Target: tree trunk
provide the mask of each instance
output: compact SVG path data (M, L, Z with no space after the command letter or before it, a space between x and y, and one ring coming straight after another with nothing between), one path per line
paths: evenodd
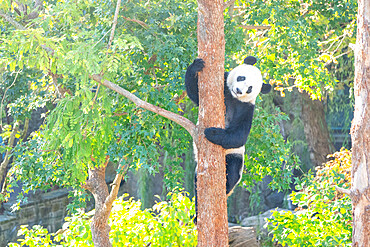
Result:
M302 101L302 119L304 126L304 130L305 136L307 141L310 154L310 159L314 167L319 166L327 161L327 155L333 153L335 150L334 146L330 138L329 131L327 125L323 103L322 101L316 100L312 100L309 95L305 92L301 93Z
M89 169L89 179L87 183L87 187L92 193L94 197L95 203L95 213L90 225L91 227L92 238L93 242L96 247L111 247L112 245L109 240L110 225L108 225L108 221L111 209L106 207L105 202L109 195L108 188L105 181L105 171L106 165L98 168L93 169Z
M223 0L198 0L198 49L199 57L205 61L205 67L199 76L199 96L200 96L198 136L195 140L198 150L197 188L198 198L198 214L197 218L198 236L198 246L228 246L227 204L226 203L226 176L225 153L222 147L211 143L206 140L203 133L206 127L219 127L224 128L225 111L223 90L224 86L224 62L225 42L224 37Z
M369 45L370 41L370 0L358 0L357 36L355 55L355 80L354 85L355 105L354 118L352 122L351 132L352 144L352 176L351 195L353 207L353 237L352 246L361 247L370 246L370 113L369 109L370 105L370 49Z
M120 185L124 175L127 171L128 166L119 165L117 170L121 173L117 173L114 180L112 184L111 193L108 192L108 187L105 180L105 171L109 161L109 156L107 156L105 162L102 166L94 168L89 168L89 175L88 179L82 187L88 190L93 194L95 202L95 213L93 217L90 225L91 227L92 239L94 246L99 247L113 247L109 239L110 226L108 225L108 221L112 207L114 201L117 197Z

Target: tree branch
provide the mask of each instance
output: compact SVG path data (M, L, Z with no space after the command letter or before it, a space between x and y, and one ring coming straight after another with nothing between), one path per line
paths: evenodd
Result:
M26 118L24 123L23 132L19 140L22 141L24 141L27 135L28 130L29 126L29 123L30 119L28 118Z
M18 139L19 143L20 143L25 140L29 126L29 118L26 118L24 124L23 131L20 138ZM6 193L7 188L9 179L9 172L5 172L6 170L4 172L5 174L3 175L4 177L1 192L1 194L5 195ZM14 141L15 140L10 140L11 144L12 144L11 147L13 147ZM8 165L9 161L9 158L8 161L5 167ZM3 165L4 164L1 164L1 169ZM19 123L20 122L16 122L15 124ZM14 131L13 129L12 136ZM8 153L9 149L7 152Z
M239 27L241 27L247 30L260 29L262 30L267 29L271 29L271 26L265 26L249 25L239 25Z
M133 94L124 89L117 85L109 81L104 79L99 75L96 74L91 76L92 79L98 82L112 90L122 95L137 105L137 106L153 112L158 114L173 121L177 123L186 129L190 134L195 141L196 139L196 126L188 119L177 114L166 110L142 100Z
M0 16L2 17L8 22L15 27L15 28L23 31L27 29L22 25L16 21L11 17L7 15L0 10Z
M112 188L110 193L108 197L106 198L105 205L107 208L111 208L113 202L117 197L121 182L128 169L128 165L122 166L122 164L120 164L117 170L117 173L115 178L112 184Z
M35 10L31 12L31 13L26 16L25 21L34 19L38 17L40 12L43 8L43 1L39 0L36 0L35 3L34 8Z
M127 17L123 17L124 20L125 18L125 20L138 23L138 24L147 29L148 27L148 25L144 22L139 20L133 19Z
M336 186L335 185L335 189L339 192L345 194L349 196L352 202L352 204L355 204L359 202L357 201L359 201L361 197L361 194L358 189L357 191L355 188L355 190L351 188L352 189L346 189Z
M21 71L20 69L19 71L14 73L16 73L16 75L11 85L5 89L4 94L1 101L0 106L0 128L4 127L3 126L2 121L2 116L4 101L5 100L7 91L14 85L18 76Z
M118 16L121 2L121 0L117 0L116 11L115 9L115 14L112 27L110 38L108 44L107 50L109 51L110 48L114 37L115 30L117 23Z
M235 1L236 0L229 0L228 2L224 3L224 10L226 10L226 8L227 8L234 5Z
M6 152L5 157L3 161L0 166L0 179L2 180L6 171L6 169L9 163L11 154L15 139L16 139L15 136L17 134L19 126L19 121L16 121L13 126L13 129L9 138L7 146L8 146L8 150ZM5 181L1 181L1 185L3 182Z
M56 75L51 73L52 80L55 88L56 93L57 91L57 96L63 97L64 96L60 93L59 88L57 84L57 77Z
M20 2L16 0L13 1L18 5L19 11L23 12L22 13L18 15L21 15L26 16L27 14L27 5L25 5Z
M335 184L335 189L340 193L348 195L350 198L351 196L351 190L342 188L336 185Z

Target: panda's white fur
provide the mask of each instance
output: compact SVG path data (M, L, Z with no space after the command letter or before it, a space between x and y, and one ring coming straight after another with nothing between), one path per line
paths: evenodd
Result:
M227 78L227 85L229 89L232 96L243 102L247 102L255 104L256 99L261 90L263 84L263 80L261 72L258 68L252 65L246 64L242 64L233 69L229 74ZM245 80L238 81L238 77L242 77L240 76L245 77ZM252 87L252 91L249 93L247 93L249 87ZM238 94L238 89L240 90Z

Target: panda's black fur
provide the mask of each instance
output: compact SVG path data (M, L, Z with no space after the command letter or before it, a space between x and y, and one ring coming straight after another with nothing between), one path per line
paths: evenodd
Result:
M238 66L229 72L225 72L224 79L224 93L226 110L225 119L225 129L212 127L205 129L205 135L208 140L213 143L221 146L226 149L226 192L228 196L240 181L243 170L245 146L251 128L256 99L259 93L269 93L272 85L263 83L261 72L254 65L257 61L255 57L250 56L244 59L244 64ZM188 68L185 77L185 85L188 96L193 102L199 106L198 73L204 68L205 64L202 59L195 59L193 63ZM197 156L197 150L194 144L195 156ZM196 193L196 183L195 185L195 195Z

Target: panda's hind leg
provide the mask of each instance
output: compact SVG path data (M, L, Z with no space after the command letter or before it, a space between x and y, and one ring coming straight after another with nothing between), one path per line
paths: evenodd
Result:
M226 192L227 196L231 195L232 192L236 185L240 182L242 175L243 169L244 157L242 154L236 153L226 154Z

